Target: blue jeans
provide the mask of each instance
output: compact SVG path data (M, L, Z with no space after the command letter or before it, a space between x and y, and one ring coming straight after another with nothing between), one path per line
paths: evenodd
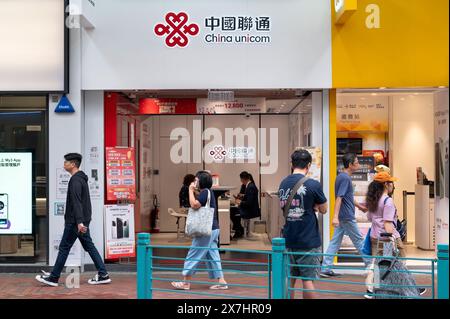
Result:
M50 278L58 280L64 267L69 254L71 249L77 238L79 239L81 243L84 250L88 252L93 261L98 272L100 276L105 276L108 274L104 263L102 259L91 238L89 228L87 232L83 234L79 233L77 225L73 224L66 224L65 226L63 235L59 246L59 250L55 265L51 273Z
M334 234L329 244L326 254L330 254L335 255L339 251L344 235L348 235L356 249L358 250L359 254L364 255L362 251L364 243L364 239L359 230L357 224L355 220L350 220L346 221L339 221L339 226L335 227ZM333 264L334 256L325 256L322 265L323 270L329 270ZM363 259L366 266L370 264L370 259Z
M197 270L198 265L202 262L200 259L205 259L206 268L208 268L209 278L212 279L216 279L223 278L223 274L221 264L221 260L218 249L218 242L220 231L221 230L217 229L212 231L211 236L194 237L191 247L184 263L184 269L182 272L182 276L191 276L195 274ZM211 250L203 249L196 249L196 247L208 247L212 248Z

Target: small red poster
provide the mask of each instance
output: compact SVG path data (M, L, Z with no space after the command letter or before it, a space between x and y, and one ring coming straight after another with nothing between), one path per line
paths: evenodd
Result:
M136 198L135 150L134 148L120 147L106 147L106 165L107 187L107 201L126 200L135 200Z

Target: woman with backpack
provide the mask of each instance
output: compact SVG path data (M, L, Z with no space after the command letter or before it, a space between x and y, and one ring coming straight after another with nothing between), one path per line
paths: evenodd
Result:
M366 203L368 210L368 219L372 223L370 231L371 252L373 256L383 256L383 245L379 245L379 238L386 233L391 234L398 252L398 257L406 257L405 250L401 235L398 230L403 228L400 221L399 221L395 204L392 198L395 189L394 182L398 180L387 172L382 171L377 173L368 188L366 199ZM373 299L373 272L369 271L366 281L368 288L367 293L364 297L367 299ZM418 288L418 294L423 295L427 290L423 288ZM415 282L413 278L411 282Z
M382 255L382 247L377 247L378 239L382 233L389 233L393 235L400 257L405 257L405 249L402 241L401 236L397 230L397 223L399 223L396 208L393 200L391 197L395 189L394 183L397 179L390 176L390 174L386 172L380 172L375 175L373 182L369 186L366 198L366 203L368 210L368 218L372 223L370 236L372 248L372 255Z

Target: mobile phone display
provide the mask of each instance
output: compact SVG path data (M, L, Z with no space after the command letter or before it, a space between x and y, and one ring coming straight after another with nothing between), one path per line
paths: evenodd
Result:
M8 219L8 194L0 194L0 227L6 227Z

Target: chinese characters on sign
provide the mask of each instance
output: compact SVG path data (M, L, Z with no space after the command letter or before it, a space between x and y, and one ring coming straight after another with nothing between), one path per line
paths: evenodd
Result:
M255 17L241 16L235 17L236 16L219 17L221 18L212 16L205 19L205 26L213 31L215 29L219 29L222 31L249 31L253 30L260 31L270 31L270 17Z
M57 170L57 179L56 188L57 186L56 194L56 198L59 199L66 199L68 188L68 186L71 176L65 169L61 168Z
M389 127L388 114L388 101L387 97L376 97L344 96L338 98L337 105L337 131L364 131L387 132Z
M266 113L266 102L265 98L239 98L232 102L215 101L211 101L207 99L197 99L197 114L218 114L249 113Z
M135 168L135 148L106 147L106 152L107 200L111 201L120 200L136 200Z
M0 167L20 167L21 163L21 159L17 158L0 158Z
M251 43L266 44L271 42L271 37L269 32L271 31L271 19L267 16L260 16L256 17L250 16L223 16L221 17L211 16L206 18L205 19L205 28L212 33L208 33L205 37L205 42L208 43Z

